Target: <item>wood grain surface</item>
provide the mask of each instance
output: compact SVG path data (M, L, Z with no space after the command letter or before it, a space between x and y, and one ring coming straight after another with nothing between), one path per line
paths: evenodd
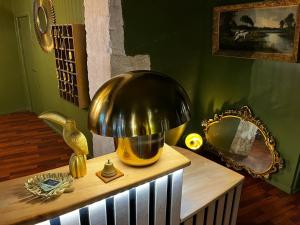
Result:
M158 162L151 166L138 168L127 166L120 161L115 153L108 154L103 156L89 160L87 164L88 172L86 176L74 181L75 192L64 194L58 198L51 201L44 202L31 196L28 191L25 190L24 185L25 181L32 176L23 177L12 180L6 181L0 183L0 213L1 217L0 224L6 225L11 224L30 224L40 222L63 214L87 205L108 197L120 192L165 175L184 167L190 165L190 160L185 157L169 146L165 144L161 157ZM106 184L96 176L96 172L103 168L104 163L109 159L114 163L115 167L124 172L124 176ZM47 172L68 172L68 166L64 166Z
M243 181L243 176L225 167L194 153L189 150L177 147L174 147L176 150L191 160L191 166L184 168L183 183L182 199L181 212L181 221L184 221L204 208L216 199L218 198L233 187L237 185Z
M240 203L238 213L237 221L237 225L300 225L300 192L292 195L284 192L264 180L254 178L245 172L241 171L239 172L245 177L242 190ZM201 149L200 153L201 155L214 161L221 165L225 165L220 159L220 158L209 152Z
M64 142L61 136L56 133L44 123L37 118L35 114L28 112L23 113L16 113L0 116L0 181L2 181L36 173L68 164L69 157L72 152L68 146ZM262 180L253 178L245 173L245 177L237 221L237 225L259 225L263 224L274 225L300 225L300 193L292 195L287 194L268 183ZM195 155L187 150L183 149L180 151L192 160L192 165L184 170L189 173L190 168L195 167L194 159ZM221 163L217 158L206 155L204 156ZM188 187L184 187L186 194Z
M49 127L33 113L29 112L22 112L18 113L14 113L0 116L0 182L2 181L16 178L67 165L72 152L72 151L64 142L63 138Z
M249 175L245 173L245 181L243 186L239 210L238 212L237 225L300 225L300 192L292 195L284 192L272 185L263 180L253 178Z

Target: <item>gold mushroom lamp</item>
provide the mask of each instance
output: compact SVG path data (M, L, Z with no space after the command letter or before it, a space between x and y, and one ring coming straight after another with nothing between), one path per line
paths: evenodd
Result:
M89 112L89 129L93 132L99 135L113 137L115 142L116 151L119 158L123 163L133 166L146 166L154 163L159 159L162 152L165 140L165 132L170 129L177 127L189 121L190 117L190 101L188 95L178 82L171 78L161 73L150 71L132 71L117 76L111 79L102 85L96 93L92 100Z

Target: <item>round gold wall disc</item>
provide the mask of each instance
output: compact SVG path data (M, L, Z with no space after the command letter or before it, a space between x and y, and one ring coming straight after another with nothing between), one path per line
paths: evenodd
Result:
M55 18L55 13L53 5L52 0L34 0L33 7L33 14L35 31L37 38L38 41L42 49L46 52L50 52L53 48L53 41L51 31L51 25L55 24L56 23Z

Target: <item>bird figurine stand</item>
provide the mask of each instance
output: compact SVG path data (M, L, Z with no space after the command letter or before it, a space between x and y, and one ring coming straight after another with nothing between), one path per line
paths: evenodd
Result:
M72 177L77 178L85 176L87 172L86 163L86 156L84 155L77 155L74 153L70 156L69 165L70 175L71 173Z
M70 156L69 166L70 174L75 178L77 178L85 176L87 172L86 161L86 156L89 152L88 150L88 146L86 138L83 133L78 130L76 126L76 121L67 118L61 114L54 112L46 112L39 115L39 118L49 121L62 126L63 128L63 136L64 140L69 147L75 152Z
M104 164L104 166L103 170L96 173L96 174L100 179L106 183L107 183L120 177L124 175L123 173L114 167L113 163L109 160Z

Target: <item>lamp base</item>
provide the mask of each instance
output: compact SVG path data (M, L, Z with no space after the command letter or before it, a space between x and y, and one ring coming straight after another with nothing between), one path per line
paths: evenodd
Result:
M164 133L159 133L157 134L141 136L126 138L115 138L116 151L119 158L122 162L128 165L133 166L145 166L150 165L156 162L160 157L164 144Z

